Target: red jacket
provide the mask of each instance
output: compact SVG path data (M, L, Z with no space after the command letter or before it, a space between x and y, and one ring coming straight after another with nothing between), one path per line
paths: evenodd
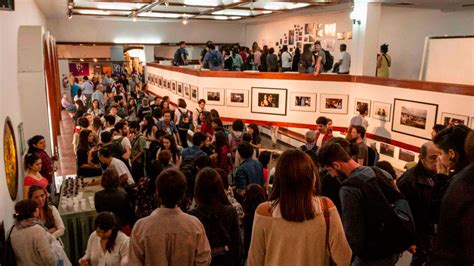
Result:
M331 133L328 129L328 132L324 136L322 142L323 145L325 142L333 137L332 132ZM316 144L317 146L317 141L321 133L318 131L317 131L315 136L314 141Z

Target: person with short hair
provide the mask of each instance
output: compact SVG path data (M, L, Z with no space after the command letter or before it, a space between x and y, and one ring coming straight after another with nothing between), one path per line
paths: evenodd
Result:
M315 142L315 140L316 132L313 130L308 130L305 134L305 144L304 144L300 146L300 149L305 152L307 151L311 151L315 153L316 155L318 147Z
M192 123L193 123L192 119L192 115L190 111L187 109L187 105L185 100L183 98L179 98L178 101L178 107L176 111L175 120L175 125L177 125L178 133L181 145L184 149L188 147L188 132L191 128Z
M115 124L114 128L117 134L113 134L113 136L112 140L115 142L120 143L124 151L122 155L123 161L128 163L131 155L131 143L128 137L127 137L129 132L128 123L125 121L119 121L119 122Z
M377 56L377 67L376 76L379 77L389 78L390 72L391 62L391 58L389 54L388 56L388 44L384 44L380 46L380 52Z
M313 74L316 75L325 72L324 65L325 64L327 59L326 56L325 52L321 45L321 43L319 40L314 43L314 45L315 51L313 55L313 62L314 70Z
M189 55L188 51L186 49L186 43L185 41L181 41L179 44L179 48L177 50L174 55L173 64L175 66L180 66L187 65L187 58Z
M208 50L203 60L202 65L203 68L207 68L204 66L206 66L212 71L222 71L224 66L224 59L221 53L217 50L216 49L215 45L211 43L211 44L208 45Z
M130 156L132 169L132 176L137 180L145 175L144 167L145 167L146 142L146 138L141 132L139 123L136 121L132 121L128 124L131 140L130 139L131 146L131 152Z
M127 265L130 239L129 237L119 230L119 224L112 212L101 212L97 214L94 224L95 231L91 233L84 256L79 260L80 266L97 265Z
M178 135L178 131L175 123L172 121L171 116L171 111L166 109L163 113L163 120L159 121L157 125L158 129L164 131L168 134L172 135L175 139L176 143L180 144L180 139Z
M293 149L285 151L276 167L273 190L269 200L262 203L256 208L248 259L248 265L327 265L331 258L335 265L350 265L352 253L344 233L340 218L336 208L329 198L316 196L319 189L319 170L310 158L301 151Z
M92 95L93 94L95 85L94 84L91 80L89 80L88 76L84 76L83 79L84 81L82 85L82 94L86 97L87 101L85 103L86 106L89 106L91 101Z
M369 125L368 122L365 118L368 114L368 107L365 105L360 105L358 108L359 115L353 117L350 122L350 126L363 126L366 131Z
M112 152L107 148L103 148L98 151L99 156L98 156L101 163L108 165L107 169L115 169L117 172L121 181L125 182L129 185L133 185L135 183L133 178L128 168L123 161L120 160L112 156Z
M330 139L333 137L332 132L328 129L329 119L323 116L319 116L316 121L316 125L318 126L318 130L316 131L315 140L316 146L319 148Z
M359 165L367 166L368 164L368 147L365 143L364 140L366 131L365 131L364 127L363 127L359 125L355 125L357 126L352 126L351 133L350 131L351 138L351 142L355 143L356 144L358 148L358 155L353 157L355 161L357 161Z
M204 154L205 154L202 150L203 145L207 138L205 135L200 132L195 132L192 139L193 145L183 150L182 155L183 161L192 162L196 160L199 155Z
M275 54L275 50L272 46L268 51L268 55L266 57L266 62L267 72L278 72L278 59L276 55Z
M236 170L235 175L235 183L237 191L242 197L248 185L253 184L258 184L263 187L265 185L263 173L263 167L261 163L257 160L252 157L254 152L253 147L247 142L243 142L238 145L237 151L239 154L242 161Z
M204 227L200 221L195 217L182 212L178 205L183 198L186 188L186 179L181 171L173 169L168 169L161 173L156 180L156 192L161 205L149 216L138 220L132 231L129 255L129 265L209 265L211 261L211 251Z
M200 99L198 102L198 108L196 108L196 112L193 112L193 124L195 129L199 127L198 126L200 125L199 114L203 112L208 110L205 109L206 103L205 99Z
M283 45L281 52L281 62L282 72L287 72L292 70L292 56L288 51L288 47L287 45Z
M340 47L340 56L338 62L336 63L338 67L338 74L349 74L350 72L351 61L351 57L349 53L345 50L347 50L347 45L345 44L341 44Z

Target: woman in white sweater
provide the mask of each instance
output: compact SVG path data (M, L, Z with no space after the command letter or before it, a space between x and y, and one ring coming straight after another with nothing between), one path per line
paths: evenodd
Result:
M350 265L352 252L346 239L337 209L329 199L315 196L319 190L319 171L310 158L300 150L287 150L281 157L276 167L273 189L269 202L265 202L259 205L256 211L248 259L248 266L265 265L328 265L330 258L338 265Z

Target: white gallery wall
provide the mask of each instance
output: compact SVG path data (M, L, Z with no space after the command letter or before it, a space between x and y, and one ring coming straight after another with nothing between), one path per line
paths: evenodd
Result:
M47 121L47 117L43 117L35 113L35 106L31 106L28 113L22 107L24 100L20 91L21 89L29 91L32 96L42 95L45 102L44 84L30 84L28 87L20 88L19 80L18 47L19 27L23 25L41 26L46 24L46 19L38 7L34 0L17 0L15 3L15 12L0 12L0 102L0 139L3 140L3 128L4 122L7 116L11 119L15 133L17 145L17 152L20 153L19 146L20 137L18 131L17 126L27 118L29 122L24 124L25 132L25 138L31 137L32 132L44 132L44 126ZM10 198L6 182L4 168L3 141L0 141L0 179L0 221L4 221L7 229L13 224L14 203ZM23 170L21 157L19 155L19 189L17 199L22 199ZM40 106L42 103L41 98L34 104ZM23 73L24 77L30 74ZM28 130L30 135L26 135Z

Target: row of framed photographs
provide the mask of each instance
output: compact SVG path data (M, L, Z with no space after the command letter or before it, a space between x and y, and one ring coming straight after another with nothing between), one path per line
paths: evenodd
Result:
M407 162L415 162L416 160L416 153L413 152L402 148L399 148L395 146L385 143L381 142L371 141L367 143L370 147L376 150L381 154L389 157L396 158L399 160ZM396 150L398 150L398 154L397 156Z
M173 93L198 103L199 97L199 92L198 87L185 83L180 82L173 80L168 80L163 78L163 77L150 74L148 77L148 83L163 89L167 89Z

